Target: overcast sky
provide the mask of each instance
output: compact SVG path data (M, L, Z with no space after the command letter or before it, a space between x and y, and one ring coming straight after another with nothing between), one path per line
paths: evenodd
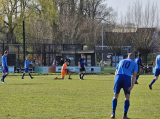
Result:
M159 13L160 9L160 0L106 0L106 3L108 7L112 7L118 14L118 19L117 19L118 21L117 22L119 23L121 19L121 16L123 19L126 14L129 6L133 7L132 6L132 4L137 2L137 1L141 3L142 3L142 7L145 8L148 2L152 5L154 3L155 6L156 4L158 9L157 11L159 14L159 20L160 18L160 11ZM160 28L160 23L159 26Z
M106 1L108 5L109 6L113 7L117 12L118 10L119 17L121 13L122 14L124 15L126 13L128 6L136 2L137 0L106 0ZM138 1L142 2L144 8L147 2L148 4L148 1L150 1L150 3L154 3L153 2L157 3L157 5L160 11L160 0L138 0Z

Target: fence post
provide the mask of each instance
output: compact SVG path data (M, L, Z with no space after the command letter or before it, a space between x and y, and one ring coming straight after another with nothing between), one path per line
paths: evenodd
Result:
M23 21L23 52L24 56L23 59L25 62L25 21Z
M18 47L18 57L17 66L19 66L19 44Z
M66 49L64 48L65 46L63 43L63 51Z
M50 43L49 45L49 67L50 65Z
M44 66L46 66L46 56L45 47L45 43L43 46L44 50L43 48L43 54Z

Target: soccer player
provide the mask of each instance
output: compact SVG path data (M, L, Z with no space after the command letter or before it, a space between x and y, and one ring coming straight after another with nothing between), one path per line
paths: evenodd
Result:
M68 79L73 79L69 77L72 75L71 74L71 71L67 69L67 67L68 61L66 59L65 62L62 67L61 72L62 78L55 77L57 78L54 79L64 79L64 78L67 72L68 74L69 72L69 76Z
M1 78L2 83L6 83L4 81L5 77L9 74L7 62L7 57L8 53L7 49L4 53L4 55L2 57L2 68L3 72L2 79Z
M25 70L23 74L21 79L25 79L24 78L25 73L29 73L30 78L32 79L35 78L31 76L28 65L30 64L34 64L28 61L28 57L26 57L25 64Z
M117 66L116 69L115 74L114 91L114 97L112 101L112 113L111 118L115 118L115 112L117 104L118 97L120 92L121 88L123 88L125 96L124 108L124 112L123 119L128 119L127 114L130 104L129 100L130 96L130 92L133 88L135 83L136 77L138 71L138 67L136 63L134 62L135 56L135 54L134 53L130 53L129 55L128 53L128 58L126 59L121 60ZM132 86L131 83L131 76L133 72L132 82Z
M140 73L139 68L140 70L140 66L144 67L141 62L141 54L139 54L137 58L135 60L136 64L137 62L138 68L138 72L136 77L136 81L135 84L138 84L137 80L138 80Z
M79 61L80 65L79 67L80 69L79 77L80 75L80 80L85 80L83 78L86 72L85 69L85 65L84 56L85 55L81 54L81 57ZM83 71L83 75L81 77L81 75Z
M155 75L154 73L155 77L152 81L149 86L149 87L152 91L152 86L154 82L155 84L156 79L157 81L160 73L160 56L159 54L156 58L156 62L155 60L156 65L155 70Z

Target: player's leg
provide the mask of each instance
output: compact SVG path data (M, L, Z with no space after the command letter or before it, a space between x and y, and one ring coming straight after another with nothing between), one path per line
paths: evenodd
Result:
M60 79L58 80L64 79L66 73L65 72L61 72L62 78L55 77L57 78L54 79Z
M136 78L135 84L138 84L137 80L138 80L140 74L139 67L138 65L138 72Z
M149 86L149 87L152 91L152 85L155 83L156 79L157 81L159 76L155 76L155 77L151 82Z
M130 104L129 99L130 95L130 91L128 91L128 88L131 87L131 77L127 76L124 76L123 81L123 88L125 96L124 108L124 112L123 119L127 119L127 114Z
M64 77L60 78L56 77L55 79L60 79L58 80L63 79L64 79Z
M152 85L155 83L156 79L157 81L160 73L160 69L156 69L155 73L155 77L151 82L149 86L149 87L152 91Z
M130 94L126 94L125 97L124 108L124 112L123 119L127 119L128 118L127 115L128 110L130 105L130 101L129 100Z
M73 79L69 77L71 77L71 72L72 71L68 70L69 75L68 79Z
M24 79L25 73L28 73L28 68L25 68L25 70L23 74L22 73L22 78L20 79Z
M34 77L32 77L29 70L28 71L29 75L32 80Z
M82 80L86 72L84 66L82 70L83 70L83 71Z
M5 71L7 71L5 75L4 76L5 79L9 74L8 70Z
M6 83L4 81L5 77L9 74L8 69L8 67L5 67L5 70L3 70L2 80L1 78L2 83Z
M117 105L117 99L118 101L119 94L115 94L114 92L114 97L112 101L112 113L111 118L115 118L115 113Z
M82 77L81 78L82 70L81 68L79 73L80 81Z
M114 90L114 97L112 101L112 113L111 118L115 118L115 112L116 110L118 97L122 86L121 87L122 83L120 77L120 75L118 75L115 77Z
M22 78L20 79L24 79L24 77L26 72L24 71L23 75L22 73Z
M1 78L2 83L6 83L4 81L5 74L5 71L3 71L2 80Z
M135 84L138 84L137 80L138 80L140 74L139 73L138 71L136 78Z

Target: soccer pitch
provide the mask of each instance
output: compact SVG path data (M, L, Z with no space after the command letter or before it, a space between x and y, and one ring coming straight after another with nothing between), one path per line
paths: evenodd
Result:
M114 75L87 75L83 78L86 80L79 80L79 75L72 75L73 80L68 80L68 74L64 80L53 80L57 76L53 75L51 76L37 76L36 75L34 79L30 79L29 76L25 76L22 81L21 76L8 76L5 80L7 84L0 84L0 108L1 106L0 114L0 118L5 119L11 119L9 118L18 119L28 118L41 119L87 119L109 119L112 111L113 88L114 80ZM153 75L141 75L139 79L139 84L134 87L131 93L129 113L128 111L128 117L135 119L147 119L160 118L160 101L159 103L160 95L160 82L158 79L153 85L153 90L149 90L148 86L154 77ZM116 118L118 119L122 118L123 112L124 99L124 95L123 90L121 90L116 111Z

